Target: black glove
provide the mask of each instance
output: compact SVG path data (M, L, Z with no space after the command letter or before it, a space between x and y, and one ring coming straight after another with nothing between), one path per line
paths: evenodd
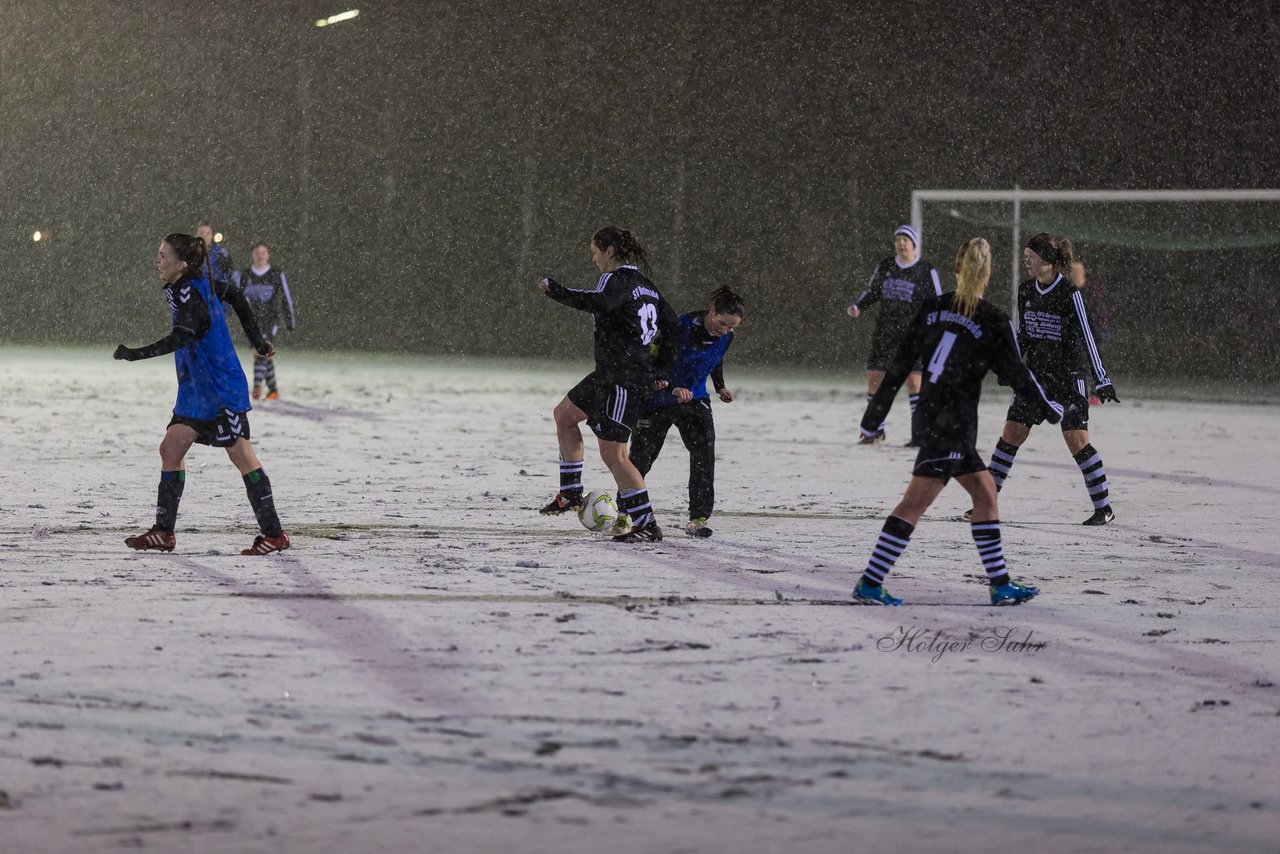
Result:
M1119 403L1120 401L1111 383L1095 387L1095 392L1101 404L1104 404L1108 402Z
M131 357L131 349L122 344L117 346L113 354L113 359L118 360L134 361Z

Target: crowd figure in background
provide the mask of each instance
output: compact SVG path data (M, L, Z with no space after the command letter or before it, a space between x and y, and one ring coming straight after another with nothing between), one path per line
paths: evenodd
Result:
M278 352L279 334L283 324L290 332L296 328L296 313L285 272L271 265L270 247L260 240L251 248L251 265L240 273L239 280L245 296L253 310L258 327L265 339L272 343L274 351ZM279 398L275 354L268 356L254 351L253 382L251 393L252 400L262 400L264 383L266 388L265 399L272 400Z
M921 306L926 300L942 295L942 286L936 269L919 255L919 234L911 225L901 225L894 231L894 255L883 259L872 272L866 288L847 309L848 316L857 319L866 309L880 302L880 311L874 327L866 368L868 402L875 395L902 340ZM921 386L921 364L913 364L906 381L911 412L915 413ZM886 440L882 423L875 431L858 439L860 444L874 444ZM917 447L916 437L912 436L905 446Z
M215 239L215 231L208 221L202 221L198 224L195 235L203 240L208 253L208 266L213 284L218 285L236 282L236 270L228 249L220 239Z

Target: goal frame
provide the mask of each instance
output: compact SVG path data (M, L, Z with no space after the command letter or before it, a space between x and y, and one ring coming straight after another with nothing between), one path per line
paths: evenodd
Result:
M1110 202L1132 203L1157 202L1280 202L1280 189L1138 190L1030 190L1015 186L1012 190L974 190L914 189L911 194L911 224L921 239L921 252L927 235L923 227L923 207L925 202L1000 202L1013 203L1011 275L1012 315L1016 322L1018 290L1021 279L1021 203L1026 202L1068 202L1087 203Z

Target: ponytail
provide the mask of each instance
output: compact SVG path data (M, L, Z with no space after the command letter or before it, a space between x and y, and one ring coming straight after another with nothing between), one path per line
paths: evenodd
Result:
M645 251L630 231L611 226L606 226L595 233L592 239L594 244L602 251L607 251L609 247L613 247L615 251L615 256L619 262L627 264L637 264L648 274L649 265Z
M1046 232L1041 232L1032 237L1026 246L1037 254L1057 272L1062 273L1069 273L1074 260L1074 248L1072 243L1069 239L1053 236Z
M1064 238L1059 238L1056 240L1059 257L1059 261L1055 268L1060 272L1065 273L1069 273L1073 263L1076 259L1074 253L1074 248L1071 240Z
M953 308L965 317L972 318L979 302L988 284L991 272L991 250L987 241L981 237L970 239L960 246L956 257L955 270L957 281Z
M202 238L182 233L171 233L163 239L174 251L178 259L187 263L188 267L198 274L199 270L203 266L211 270L209 266L209 252ZM209 280L212 281L211 271Z
M728 286L720 286L710 293L708 297L711 306L716 314L726 314L735 315L740 318L745 318L745 304L743 298Z

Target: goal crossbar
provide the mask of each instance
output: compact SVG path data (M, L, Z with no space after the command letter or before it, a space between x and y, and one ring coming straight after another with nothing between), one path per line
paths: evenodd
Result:
M923 244L925 240L923 225L923 206L925 202L951 201L964 202L1007 202L1013 204L1012 245L1012 286L1016 304L1016 293L1021 277L1021 202L1073 202L1086 203L1109 202L1134 203L1163 202L1280 202L1280 189L1138 190L1032 190L1016 188L1009 190L971 190L915 189L911 195L911 223Z

